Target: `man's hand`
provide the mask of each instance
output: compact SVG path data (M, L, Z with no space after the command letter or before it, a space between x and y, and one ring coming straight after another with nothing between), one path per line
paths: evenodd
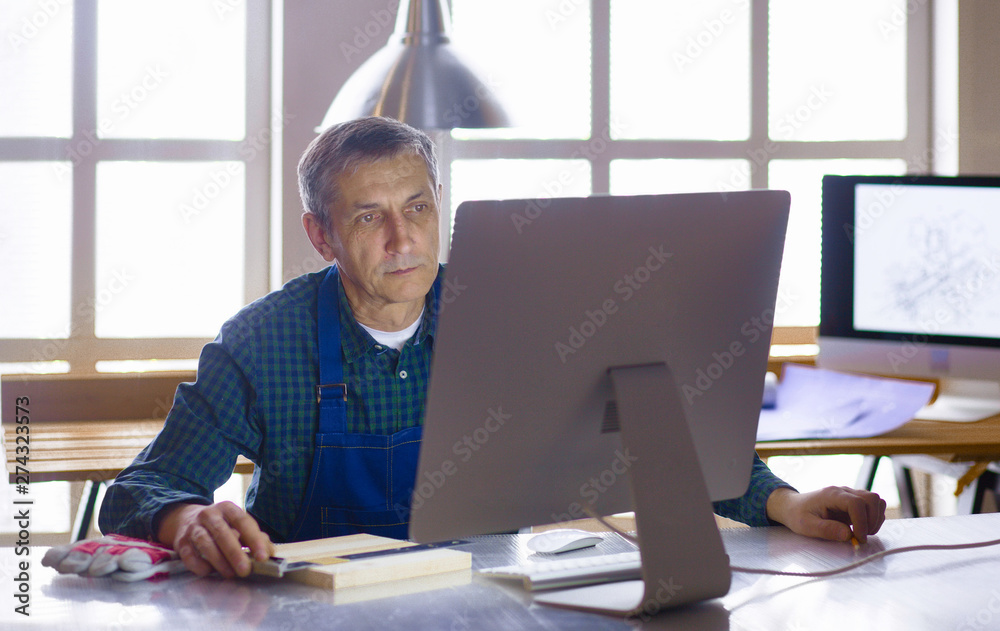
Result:
M811 537L847 542L854 536L860 544L865 542L868 535L875 534L884 522L886 503L876 493L844 487L827 487L813 492L799 493L787 488L780 488L774 491L767 500L766 509L769 518L786 526L794 532Z
M173 548L190 571L200 576L205 576L214 570L226 578L249 576L252 567L250 558L241 548L247 546L253 558L263 561L273 554L273 545L266 533L262 532L254 519L232 502L222 502L214 505L180 504L170 509L160 522L158 537L160 542Z

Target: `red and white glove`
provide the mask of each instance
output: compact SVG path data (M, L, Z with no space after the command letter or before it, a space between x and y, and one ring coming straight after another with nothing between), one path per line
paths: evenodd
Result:
M74 573L84 576L100 577L110 574L113 579L130 582L161 577L185 571L185 567L176 552L164 546L139 539L114 534L110 534L98 539L87 540L48 549L42 560L42 564L54 568L61 573Z

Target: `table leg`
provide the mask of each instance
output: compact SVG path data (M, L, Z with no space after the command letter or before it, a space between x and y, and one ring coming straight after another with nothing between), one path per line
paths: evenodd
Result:
M871 491L879 462L881 457L879 456L868 455L865 456L857 477L856 486L858 488Z
M918 513L911 473L909 468L893 461L894 476L900 499L900 511L901 517L917 517ZM857 476L856 487L871 491L881 456L866 455Z
M80 541L86 539L93 519L94 513L102 482L89 480L85 482L81 498L81 503L77 511L73 531L73 542Z
M914 491L912 477L910 468L894 461L893 463L894 475L900 502L900 516L904 518L918 517L919 513Z
M958 498L957 514L978 514L982 512L984 499L988 493L993 493L998 504L1000 504L999 492L1000 494L1000 478L994 471L986 470L971 484L964 491Z

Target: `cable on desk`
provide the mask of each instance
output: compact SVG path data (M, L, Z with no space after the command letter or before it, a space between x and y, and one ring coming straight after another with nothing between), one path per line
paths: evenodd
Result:
M968 549L973 548L986 547L1000 544L1000 538L995 540L960 544L936 544L920 545L884 550L849 564L829 570L812 572L800 572L731 566L733 572L815 578L827 577L849 571L873 561L893 554L916 551Z
M967 549L992 546L1000 544L1000 539L986 541L958 544L932 544L920 545L884 550L849 564L829 570L810 572L799 572L758 568L749 568L738 566L729 566L732 572L813 578L819 578L831 576L852 570L878 559L902 552ZM620 530L597 513L590 504L582 508L590 516L611 530L635 544L640 545L637 538Z

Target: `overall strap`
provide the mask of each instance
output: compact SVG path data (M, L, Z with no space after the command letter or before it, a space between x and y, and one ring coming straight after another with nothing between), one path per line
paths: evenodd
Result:
M331 265L320 284L317 301L317 321L319 356L319 382L316 388L316 395L319 408L319 433L347 433L346 412L347 388L343 374L339 301L339 273L336 265Z
M319 433L347 433L346 411L347 389L343 374L339 298L339 271L335 265L330 266L320 285L318 296L317 320L319 353L319 383L316 387L316 396L320 411L319 426ZM440 275L435 280L433 288L434 296L432 308L438 309L441 295L441 280Z

